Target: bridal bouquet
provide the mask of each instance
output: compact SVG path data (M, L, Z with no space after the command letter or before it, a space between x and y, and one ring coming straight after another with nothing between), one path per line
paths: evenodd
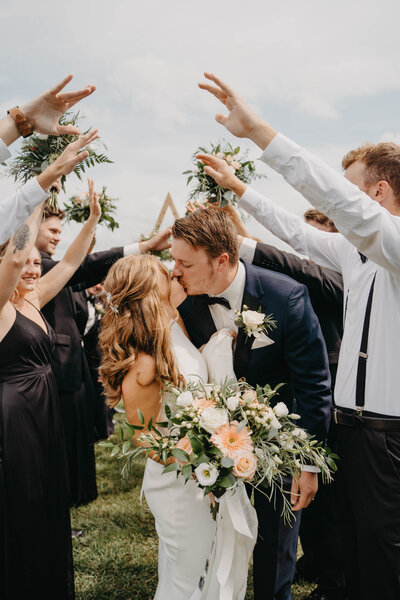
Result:
M25 184L29 179L38 175L50 164L56 160L66 147L67 145L76 140L79 136L66 134L58 136L39 134L35 133L27 139L23 141L20 152L11 162L8 173L13 176L15 181L20 181ZM82 174L86 169L97 164L113 162L103 153L98 151L99 145L99 139L93 144L88 146L84 149L89 152L89 156L84 160L76 165L73 172L82 180ZM79 120L79 112L75 113L65 113L60 119L60 124L65 125L70 124L77 125ZM58 208L58 195L56 189L52 188L50 192L49 203L53 208ZM61 180L62 187L65 192L65 186L66 176L62 175ZM89 129L83 133L88 133ZM101 145L105 148L104 144Z
M124 471L137 458L155 452L154 458L162 461L166 465L162 473L175 472L187 481L193 477L206 494L212 493L217 501L211 510L215 519L218 511L218 501L228 490L232 490L241 482L249 483L271 499L279 492L283 498L283 515L286 520L290 520L292 513L290 501L283 488L283 477L288 476L299 478L302 463L318 466L325 481L331 481L331 471L336 469L333 455L300 427L296 426L297 414L290 414L285 404L279 401L273 408L270 401L281 385L272 390L269 386L253 388L245 382L227 382L223 384L190 383L181 389L167 384L169 400L164 405L166 420L155 424L152 418L146 427L142 413L138 410L140 425L124 424L129 434L136 434L141 445L132 448L133 439L124 440L122 430L119 443L103 442L103 446L112 447L111 455L125 459Z
M73 196L69 199L69 203L64 203L64 209L67 221L73 221L79 223L84 223L89 218L90 212L88 197L88 193L86 193L81 196ZM106 186L103 186L101 193L99 195L99 202L101 209L101 215L98 223L104 223L112 231L119 227L119 223L115 220L114 216L116 209L116 203L117 199L110 198L106 192Z
M227 163L234 171L235 174L242 182L249 183L255 179L260 178L265 176L256 173L254 161L247 160L246 154L239 156L240 150L239 146L235 148L229 143L225 143L211 144L211 148L199 147L193 156L194 162L194 168L186 171L182 174L188 175L187 186L193 181L194 185L189 196L189 201L196 204L204 202L222 207L228 204L234 205L237 201L236 195L230 190L224 188L217 184L204 170L204 166L202 162L196 159L196 155L200 153L213 154L220 158L224 159Z

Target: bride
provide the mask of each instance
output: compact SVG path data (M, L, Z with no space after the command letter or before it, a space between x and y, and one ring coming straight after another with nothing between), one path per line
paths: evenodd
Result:
M109 296L108 308L102 322L100 345L103 356L101 374L111 406L115 406L122 396L129 422L135 425L140 425L137 409L141 408L146 424L152 416L157 421L164 420L162 380L171 381L174 385L200 378L205 382L209 379L206 360L188 339L183 323L173 305L173 295L179 295L177 280L171 281L167 268L152 255L123 257L112 266L104 284ZM151 454L146 463L143 485L143 490L148 504L155 518L157 533L159 537L158 585L154 600L217 600L221 595L215 567L209 565L216 527L210 513L210 501L192 479L186 483L174 473L162 474L164 464L157 462ZM225 337L224 349L221 353L221 336L215 336L206 346L205 357L209 356L213 363L213 376L219 372L220 380L232 372L232 338ZM245 597L245 581L243 590L234 596L235 600ZM211 344L218 344L218 356L212 351Z

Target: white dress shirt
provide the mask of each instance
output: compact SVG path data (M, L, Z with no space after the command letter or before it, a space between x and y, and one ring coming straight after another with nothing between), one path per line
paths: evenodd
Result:
M347 306L344 333L340 352L335 392L335 401L338 406L354 409L357 367L363 325L367 300L374 274L376 278L369 333L365 399L365 410L400 417L400 217L394 216L338 173L308 152L279 133L263 153L262 160L276 170L312 204L333 220L342 235L323 232L307 224L299 217L283 209L254 190L248 188L240 200L240 206L251 214L274 234L292 246L296 251L307 255L320 264L343 273L344 297ZM368 257L367 262L362 263L358 250Z
M0 244L6 242L19 228L31 214L36 206L42 202L48 197L48 193L43 190L35 177L30 180L12 195L5 199L0 201ZM10 155L8 149L0 138L0 163L5 161Z
M245 271L245 267L240 261L238 264L238 269L234 279L227 289L215 296L227 299L231 307L230 311L227 307L220 304L214 304L209 306L210 312L217 330L226 328L236 332L238 331L238 327L234 324L235 318L234 309L241 311L241 306L245 285L246 276Z

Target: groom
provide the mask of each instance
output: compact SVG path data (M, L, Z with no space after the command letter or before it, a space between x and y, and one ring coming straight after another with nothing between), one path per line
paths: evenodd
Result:
M325 440L329 423L331 402L329 369L325 346L318 321L311 306L306 288L287 276L239 261L237 235L229 218L222 212L211 208L195 212L187 217L178 219L173 226L171 252L175 262L173 276L177 277L188 295L178 309L192 341L198 347L206 343L215 331L225 328L238 332L234 354L234 368L237 379L244 377L252 386L269 384L272 388L283 381L287 384L279 390L279 400L286 403L290 411L294 410L301 415L300 425L319 440ZM256 600L291 600L291 583L295 566L299 517L293 528L284 525L280 516L281 506L269 501L262 493L255 492L255 502L259 523L259 535L254 554L254 596ZM253 337L247 337L243 329L238 330L234 322L234 308L242 312L244 304L251 310L260 310L266 314L272 314L278 326L267 334L274 343L252 350ZM291 500L294 511L299 511L312 501L317 491L317 474L312 467L304 466L298 481L291 484Z

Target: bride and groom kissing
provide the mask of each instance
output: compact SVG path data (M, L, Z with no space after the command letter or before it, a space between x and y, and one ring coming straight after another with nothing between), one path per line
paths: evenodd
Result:
M101 344L103 354L102 375L110 401L117 404L122 394L129 422L137 424L139 407L147 423L152 416L157 420L163 417L163 397L160 379L167 379L178 385L182 379L223 380L227 377L245 378L250 385L273 386L285 381L278 398L301 416L301 425L318 440L325 440L329 422L331 401L329 368L324 341L305 286L284 275L240 261L236 230L226 213L208 207L177 220L172 227L171 253L175 261L172 282L167 269L155 258L147 255L122 257L110 270L105 283L111 306L104 317ZM186 484L173 473L162 474L163 466L149 456L146 465L143 489L148 504L154 515L159 539L159 579L155 600L220 599L220 587L217 569L208 563L216 526L210 515L209 500L192 480ZM296 558L299 518L290 526L283 523L279 501L270 503L263 493L254 491L254 503L258 519L258 537L254 552L254 599L288 600ZM262 347L235 325L235 310L242 311L244 305L253 310L273 315L277 326L269 334L270 342ZM285 482L296 515L311 502L317 490L317 473L305 464L298 480ZM239 600L245 597L246 583L239 579L231 584L230 598ZM248 554L243 553L242 572L247 573ZM205 586L203 568L207 561Z

